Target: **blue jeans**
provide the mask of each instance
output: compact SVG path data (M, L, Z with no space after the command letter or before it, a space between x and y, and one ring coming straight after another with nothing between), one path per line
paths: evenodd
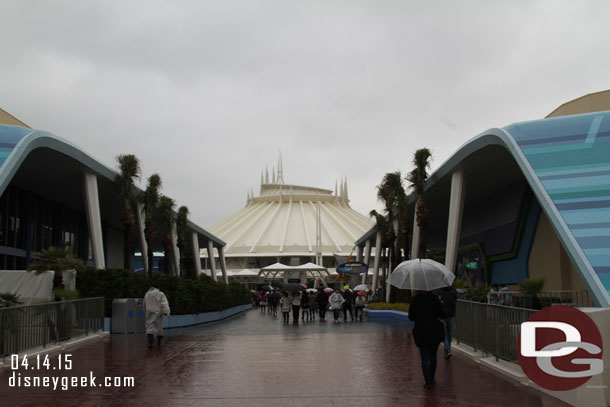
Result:
M453 321L454 317L448 317L443 319L443 321L445 329L445 338L444 343L443 341L445 351L447 351L451 350L452 334L452 329Z
M432 346L424 346L419 348L420 352L421 360L421 364L422 370L426 384L435 384L435 373L437 365L437 352L439 344Z

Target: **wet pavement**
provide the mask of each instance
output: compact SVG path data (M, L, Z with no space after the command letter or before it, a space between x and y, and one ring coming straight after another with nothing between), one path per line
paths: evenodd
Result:
M0 372L0 401L4 406L134 406L209 406L213 407L336 406L482 406L513 406L526 407L567 406L562 402L496 374L459 355L455 355L449 362L439 358L436 389L424 390L419 355L408 328L401 323L381 322L350 322L338 324L315 322L283 325L282 318L252 310L221 322L169 331L161 348L147 349L145 335L113 335L106 339L88 343L63 353L72 355L72 370L58 370L58 354L51 356L50 361L55 370L13 370L6 368ZM23 386L25 376L48 376L59 381L58 390L8 387L11 376L21 378ZM97 387L61 389L61 376L72 377L95 375ZM135 387L100 387L104 377L119 377L134 376Z

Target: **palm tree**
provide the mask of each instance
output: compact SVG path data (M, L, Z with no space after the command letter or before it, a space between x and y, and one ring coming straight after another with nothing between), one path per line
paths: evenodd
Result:
M159 191L161 187L161 180L159 174L154 173L149 177L146 189L143 198L145 222L145 238L147 243L148 269L148 276L151 277L153 273L154 260L153 251L153 243L155 232L155 227L153 219L155 208L159 200Z
M387 215L388 225L386 233L386 239L389 251L387 269L389 274L398 263L400 259L399 251L395 244L398 230L395 229L396 220L401 225L401 210L406 201L406 194L403 185L400 171L390 173L386 173L382 180L381 184L377 188L378 199L384 203L386 217Z
M426 147L418 150L414 153L413 164L415 168L407 174L406 180L410 183L409 187L415 192L417 200L416 203L416 217L419 230L419 239L418 258L425 258L425 229L427 222L427 215L428 211L425 206L423 198L424 189L428 178L427 170L430 168L431 152Z
M134 214L132 207L134 188L134 181L140 178L140 168L138 158L132 154L125 154L116 157L119 168L119 173L115 179L119 189L119 195L122 202L121 221L124 226L124 263L123 267L126 269L131 269L132 250L131 247L131 230L135 220Z
M159 211L162 224L165 233L163 238L164 256L164 270L165 274L170 274L170 267L172 255L172 230L175 222L173 210L175 206L175 200L164 195L159 198ZM179 273L177 269L175 273Z
M408 214L408 204L406 192L400 199L397 208L399 219L399 223L400 233L402 234L403 250L403 256L398 255L397 258L401 257L397 260L402 261L407 260L411 257L409 255L410 251L409 247L410 233L410 228Z
M369 217L374 217L376 221L376 230L381 236L381 243L379 249L376 253L379 253L380 257L378 262L381 263L383 259L383 254L385 253L385 249L387 245L387 234L389 226L386 217L375 210L371 210L369 213Z
M71 248L69 246L59 247L52 246L47 249L43 249L41 254L28 266L28 271L35 271L36 274L41 274L49 270L53 270L55 272L53 286L59 289L62 285L63 271L72 270L80 271L85 270L85 266L83 265L83 261L73 256Z
M186 252L187 247L185 235L187 226L189 211L187 206L181 206L178 210L176 221L177 237L177 245L179 250L180 256L180 274L183 275L184 273L184 260Z

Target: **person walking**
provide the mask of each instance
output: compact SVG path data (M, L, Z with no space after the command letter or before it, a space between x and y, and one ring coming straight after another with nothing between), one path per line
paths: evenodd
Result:
M363 291L358 291L355 301L355 315L357 321L359 317L361 323L363 320L363 312L365 305L366 302Z
M350 286L346 286L343 295L345 301L343 305L343 310L344 322L348 321L347 320L347 313L349 312L350 317L352 322L354 321L353 309L354 297L354 292L348 287Z
M441 320L444 316L443 311L443 307L437 295L427 291L415 291L409 310L408 316L414 323L413 336L416 346L420 349L421 365L425 383L424 388L429 389L435 385L435 373L437 365L437 351L440 344L444 339L445 334L443 324Z
M170 315L170 307L165 294L158 289L151 286L144 297L143 304L143 309L145 313L146 321L146 330L148 342L148 348L152 348L155 334L157 337L157 346L161 346L163 335L163 315L165 314L169 319Z
M330 305L329 310L333 311L333 316L335 324L339 323L338 318L339 320L339 314L342 306L346 301L337 288L336 288L334 293L330 296L329 301Z
M268 300L270 305L271 311L274 317L278 316L277 315L277 307L279 303L280 298L280 294L279 290L274 290L270 295Z
M310 319L315 321L315 317L317 305L317 300L313 292L312 291L309 295L309 315Z
M288 296L288 292L285 291L280 299L281 310L283 315L283 322L287 324L291 323L290 322L290 312L292 304L292 299Z
M451 347L452 337L452 327L456 309L457 291L453 285L441 288L437 292L437 293L442 304L444 316L443 321L445 325L445 332L444 349L445 359L448 360L452 357Z
M294 324L298 324L299 319L299 315L301 303L301 299L300 292L293 292L291 298L292 309L293 315L293 322Z
M301 318L304 323L307 317L308 322L310 318L309 309L309 294L306 290L301 293L301 302L302 316Z
M260 303L261 313L265 313L267 304L267 300L266 293L263 292L260 296Z
M328 306L328 293L323 290L320 290L317 294L316 301L317 299L317 305L319 313L320 321L325 322L325 316Z

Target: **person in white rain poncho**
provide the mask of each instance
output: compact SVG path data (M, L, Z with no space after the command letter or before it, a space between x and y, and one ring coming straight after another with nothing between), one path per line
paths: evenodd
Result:
M146 316L146 330L148 341L148 347L152 348L154 339L154 335L157 335L157 345L160 346L163 336L163 316L164 314L170 317L170 308L165 294L155 287L150 287L144 298L143 305Z
M340 294L338 287L330 297L329 300L330 305L329 309L333 311L334 324L338 324L339 312L342 306L345 301L344 297Z

